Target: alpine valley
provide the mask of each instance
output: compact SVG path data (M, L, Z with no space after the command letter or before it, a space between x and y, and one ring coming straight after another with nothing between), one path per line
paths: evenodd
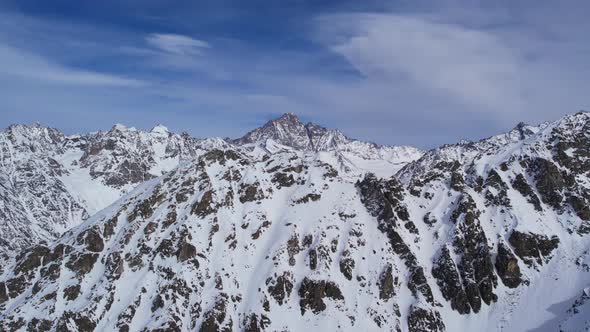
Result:
M490 331L590 331L590 113L581 112L541 125L519 124L509 132L478 141L446 145L427 151L405 146L382 146L349 138L339 131L300 121L294 114L287 113L238 139L195 138L185 133L176 135L160 125L147 132L117 124L110 131L70 136L40 125L12 125L0 133L0 331Z

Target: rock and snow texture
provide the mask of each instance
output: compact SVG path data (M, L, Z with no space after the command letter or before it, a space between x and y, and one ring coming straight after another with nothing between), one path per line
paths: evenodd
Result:
M338 156L342 151L295 148L293 141L279 141L279 136L252 142L212 144L163 175L149 179L128 194L52 242L34 245L11 259L0 276L0 329L10 331L243 331L323 330L338 331L586 331L589 325L590 245L590 114L579 113L539 126L518 125L513 131L477 142L445 146L426 152L418 159L405 164L394 176L382 177L346 166ZM105 181L111 176L98 166L96 175ZM103 162L120 165L117 158L99 158Z
M364 173L368 171L384 177L389 177L395 174L404 165L421 157L423 152L417 148L406 146L381 146L373 143L361 141L349 138L339 131L334 129L328 129L313 123L304 124L293 113L287 113L282 116L268 122L263 126L248 133L241 138L231 141L244 148L260 147L271 153L282 150L289 149L307 152L316 152L321 159L349 173Z
M287 114L254 131L264 133L268 127L275 126L281 128L280 135L261 134L257 136L250 134L232 143L219 138L197 139L184 134L171 134L165 126L159 125L147 132L117 124L109 131L79 135L67 136L55 129L44 127L37 124L31 126L13 125L0 133L0 260L5 257L28 245L56 239L62 233L111 204L139 184L172 170L183 160L192 159L212 149L242 149L268 152L271 148L292 150L301 153L312 151L322 154L321 158L337 167L352 167L351 172L361 173L369 171L380 174L392 174L407 163L420 157L421 151L407 147L388 147L347 139L342 134L338 134L342 149L336 151L332 143L321 145L319 141L331 141L327 132L335 132L313 124L305 125L315 132L315 144L297 144L303 126L293 114ZM282 136L294 138L288 140Z
M232 150L213 150L159 178L147 182L125 197L69 232L55 244L35 246L19 256L0 281L3 328L10 330L29 329L40 326L61 330L119 330L165 329L178 330L265 329L276 330L304 328L353 329L401 328L402 315L413 317L417 324L443 324L433 308L433 300L401 287L407 268L403 259L397 256L376 218L382 212L366 209L374 198L370 192L381 182L372 176L365 178L367 189L327 164L289 151L254 159ZM397 308L396 296L411 303L412 307ZM24 318L15 312L39 313Z
M53 240L65 231L112 203L139 184L175 168L181 159L193 157L213 147L221 147L227 144L221 140L198 140L185 135L173 135L160 125L148 133L118 125L114 126L110 131L94 133L82 136L66 136L56 130L35 124L31 126L13 125L0 133L0 255L6 255L28 245Z

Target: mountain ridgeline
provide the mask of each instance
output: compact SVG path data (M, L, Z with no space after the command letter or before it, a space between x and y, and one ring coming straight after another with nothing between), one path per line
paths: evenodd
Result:
M348 138L338 131L302 121L288 113L237 139L196 139L186 134L176 135L159 125L148 133L119 125L106 132L69 136L42 126L11 126L0 134L0 249L4 256L0 277L0 329L8 331L293 331L311 330L350 331L582 331L590 327L590 114L582 112L536 126L520 124L509 132L478 141L443 146L426 152L410 147L381 146Z

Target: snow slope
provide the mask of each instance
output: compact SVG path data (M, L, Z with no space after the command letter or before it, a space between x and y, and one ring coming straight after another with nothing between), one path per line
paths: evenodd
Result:
M590 182L590 114L581 112L541 126L518 125L513 131L476 142L464 142L428 151L399 169L395 177L383 178L347 166L334 151L301 150L271 138L222 149L211 149L181 163L176 169L146 182L54 241L29 248L10 261L0 276L0 326L7 331L33 330L222 331L244 330L249 331L306 330L365 331L584 331L589 324L587 287L590 283Z

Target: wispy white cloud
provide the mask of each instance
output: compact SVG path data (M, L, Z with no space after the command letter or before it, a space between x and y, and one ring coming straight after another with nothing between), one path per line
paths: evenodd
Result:
M146 41L152 46L169 53L177 55L198 55L205 49L210 48L210 46L207 42L182 35L174 34L153 33L146 37Z
M18 16L9 21L0 13L0 96L5 110L12 109L12 115L0 117L0 121L19 122L27 109L32 120L62 122L81 127L108 127L110 122L125 122L138 126L164 122L172 128L187 129L200 136L231 135L251 127L252 121L270 113L295 112L315 121L340 128L352 136L384 143L428 146L495 134L521 121L537 122L551 119L590 105L587 89L590 70L587 61L590 49L586 40L590 26L580 7L567 6L561 14L552 5L534 6L504 2L488 7L458 5L454 0L442 0L422 6L408 3L404 10L393 9L381 15L359 13L339 14L308 12L289 27L276 32L285 33L285 38L276 43L251 33L237 34L251 39L227 40L227 33L202 35L203 40L191 38L197 30L173 20L166 21L167 27L187 31L187 35L155 33L119 26L98 26ZM138 89L109 89L110 86L143 86ZM148 84L130 77L145 79Z
M344 57L367 79L388 84L392 90L399 89L399 85L411 81L426 92L445 95L469 107L474 111L516 112L522 110L525 104L520 87L520 78L522 74L520 68L521 56L492 34L451 24L442 23L418 17L389 15L356 15L330 16L323 18L334 33L342 35L332 36L327 43L330 48ZM344 31L335 31L333 27L342 27Z
M0 42L0 62L3 64L0 67L0 75L14 77L26 80L30 80L34 83L44 82L53 83L81 85L106 86L118 86L135 87L146 86L145 82L116 75L107 74L68 67L51 61L40 55L35 54L29 51L13 47Z
M419 136L429 136L424 140L453 142L462 136L471 139L507 130L519 121L535 123L553 119L563 114L590 107L590 100L583 90L588 83L589 67L586 60L590 49L580 31L589 31L586 21L578 14L564 15L553 15L551 10L525 7L522 11L496 11L479 8L458 11L452 6L448 11L378 14L353 13L321 16L316 19L316 40L350 63L361 76L350 88L343 84L315 87L325 99L331 99L329 109L356 109L365 112L372 111L378 118L391 120L390 126L405 132L401 139L415 133Z

